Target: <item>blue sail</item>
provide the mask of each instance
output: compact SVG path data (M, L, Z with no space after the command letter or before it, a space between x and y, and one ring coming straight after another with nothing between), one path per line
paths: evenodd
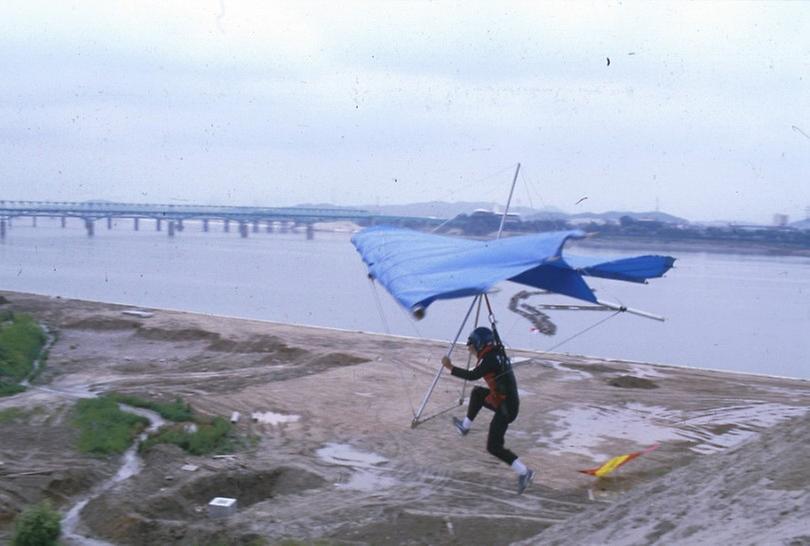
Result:
M366 264L371 277L382 284L401 305L410 310L427 307L435 300L456 298L484 293L499 282L507 280L594 303L597 298L582 276L592 276L634 282L645 282L650 278L661 277L673 266L674 257L652 255L618 259L583 258L563 255L563 247L568 240L585 238L585 232L574 230L534 234L494 240L471 240L424 233L387 226L377 226L362 230L351 239Z

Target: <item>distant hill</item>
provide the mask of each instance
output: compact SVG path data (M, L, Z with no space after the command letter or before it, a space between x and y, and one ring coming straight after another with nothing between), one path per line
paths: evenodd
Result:
M620 211L609 211L601 213L579 213L568 216L571 218L597 218L602 220L606 220L618 222L621 217L628 216L637 220L654 220L665 223L688 224L689 220L666 213L656 211L642 212Z
M444 202L434 201L399 205L365 205L361 207L369 211L398 216L421 216L443 218L452 218L462 214L470 214L474 211L480 209L497 212L503 212L503 206L490 202ZM511 211L525 216L544 213L564 215L564 213L553 209L545 210L538 210L525 207L511 207Z
M447 202L433 201L407 204L387 205L372 205L368 204L348 207L361 209L379 214L395 216L412 216L446 218L452 218L462 214L468 215L478 209L482 209L496 212L502 212L504 206L489 202ZM538 220L556 220L579 219L586 220L590 218L597 220L616 222L623 216L628 216L638 220L649 219L667 223L688 224L689 220L662 212L651 211L647 212L613 211L598 213L585 212L574 214L568 214L556 208L535 209L526 207L512 207L511 211L520 214L523 220L529 221ZM335 208L335 205L322 204L306 204L296 205L303 207Z
M810 230L810 218L804 220L793 222L789 225L797 229L807 230Z
M363 206L347 205L336 205L329 203L300 203L291 206L294 208L305 208L328 209L352 209L369 210L368 208Z

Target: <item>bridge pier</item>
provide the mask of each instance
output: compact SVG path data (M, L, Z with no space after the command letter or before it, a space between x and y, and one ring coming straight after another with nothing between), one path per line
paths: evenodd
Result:
M132 219L134 232L140 230L140 219L145 219L147 229L154 220L156 232L164 231L164 222L173 222L174 235L184 231L186 219L191 219L193 227L198 221L203 224L202 231L213 231L221 221L225 232L229 234L232 221L243 236L245 231L256 233L264 232L288 234L292 232L303 233L310 239L314 236L315 224L322 220L343 221L354 221L364 225L377 223L376 217L367 211L356 209L322 209L315 207L268 207L220 206L120 203L99 203L20 201L0 201L0 217L5 220L6 235L10 235L14 220L24 223L24 217L30 217L34 227L38 226L40 216L46 219L46 225L59 219L62 228L67 228L67 220L83 222L89 236L95 236L95 220L106 221L108 231L117 229L116 222L126 223L126 219ZM432 223L430 219L422 218L417 221L424 225ZM246 227L241 227L239 223L244 223Z
M6 233L6 220L7 219L4 218L0 219L0 239L5 239Z
M313 240L314 238L314 224L310 223L306 223L306 239L309 240Z
M243 238L247 238L248 236L248 230L247 223L239 221L239 232L241 237Z
M168 236L170 237L174 237L175 233L175 223L173 220L169 220L171 221L168 221Z

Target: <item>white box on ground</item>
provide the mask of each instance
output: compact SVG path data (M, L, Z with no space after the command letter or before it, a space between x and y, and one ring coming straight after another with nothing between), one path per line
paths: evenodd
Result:
M241 414L237 411L235 411L231 414L230 421L231 423L235 424L239 421L240 415Z
M223 517L227 517L235 514L237 507L237 500L233 498L220 497L216 497L210 501L208 505L208 516L214 518Z

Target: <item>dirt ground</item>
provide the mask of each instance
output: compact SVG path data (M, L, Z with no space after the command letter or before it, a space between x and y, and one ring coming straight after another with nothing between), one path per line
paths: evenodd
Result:
M635 490L695 461L727 450L784 421L805 415L810 403L810 382L543 353L512 352L521 393L520 415L507 434L507 445L538 473L527 493L517 496L513 471L485 452L488 415L483 411L469 435L461 438L450 425L450 415L464 415L458 404L464 383L444 373L424 414L432 417L413 429L413 413L437 370L446 346L430 341L150 309L151 316L127 315L128 307L0 291L9 302L2 307L30 313L57 334L44 371L28 392L0 399L0 521L0 542L10 537L14 518L24 506L48 498L63 512L89 495L78 530L88 537L120 545L278 543L288 539L329 544L505 544L528 540L542 543L542 531L586 511L607 509ZM180 395L199 413L229 417L239 411L237 430L245 446L229 457L195 457L167 445L152 450L145 457L141 472L96 496L91 491L118 471L119 458L100 459L82 455L75 448L77 433L69 423L71 407L79 397L112 391L169 401ZM599 480L576 471L657 443L661 447ZM238 512L229 518L211 519L206 509L213 497L236 497ZM187 463L199 466L196 471L182 470Z

